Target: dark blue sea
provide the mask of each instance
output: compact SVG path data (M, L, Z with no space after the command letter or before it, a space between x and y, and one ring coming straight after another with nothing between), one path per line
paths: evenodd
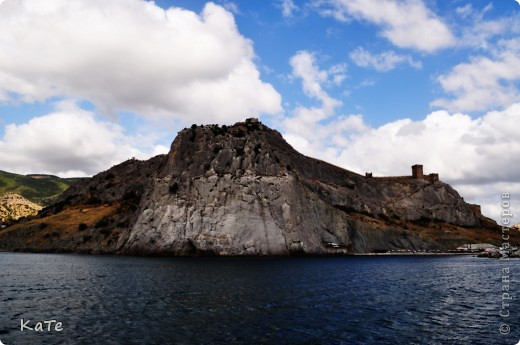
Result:
M0 340L4 345L33 344L390 344L516 344L520 339L520 260L504 261L467 256L290 258L159 258L42 254L0 253ZM31 329L42 321L43 331L21 329L22 318ZM56 322L61 322L61 332L55 329Z

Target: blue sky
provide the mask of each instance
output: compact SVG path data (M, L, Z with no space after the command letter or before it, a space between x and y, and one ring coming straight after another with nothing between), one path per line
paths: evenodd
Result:
M130 157L144 159L166 151L179 130L194 123L232 124L253 115L280 132L299 151L360 173L371 171L378 176L408 174L412 164L423 163L427 172L438 172L442 180L453 185L468 201L483 204L484 213L499 219L501 192L520 194L520 6L513 0L488 1L374 0L173 1L115 0L0 0L0 169L20 173L48 173L64 176L90 176Z

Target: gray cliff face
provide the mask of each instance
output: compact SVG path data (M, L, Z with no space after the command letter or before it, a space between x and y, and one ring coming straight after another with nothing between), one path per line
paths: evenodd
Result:
M70 188L58 203L39 214L52 239L59 236L59 240L38 242L33 235L43 227L33 220L21 225L18 234L32 234L30 240L14 239L12 231L8 242L0 232L0 247L6 243L17 243L18 249L24 250L24 244L32 250L57 250L156 255L267 255L338 254L405 249L442 249L451 244L440 229L462 227L491 231L497 226L465 202L452 187L442 182L410 177L369 178L299 154L275 131L252 119L230 127L196 126L182 130L173 142L168 156L158 156L146 162L130 160ZM55 218L66 213L69 218L86 219L82 225L73 224L65 229Z

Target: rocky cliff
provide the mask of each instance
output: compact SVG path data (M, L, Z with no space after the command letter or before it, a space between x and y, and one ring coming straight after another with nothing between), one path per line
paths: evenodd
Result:
M146 162L130 160L75 185L65 192L57 203L43 210L38 217L24 221L0 232L0 248L11 250L60 251L163 255L277 255L354 253L403 249L420 250L445 249L473 241L499 243L501 231L493 221L481 215L477 208L465 202L453 188L443 182L414 177L376 178L366 177L315 159L304 156L294 150L277 131L270 129L254 119L231 126L194 126L180 131L167 156L158 156Z

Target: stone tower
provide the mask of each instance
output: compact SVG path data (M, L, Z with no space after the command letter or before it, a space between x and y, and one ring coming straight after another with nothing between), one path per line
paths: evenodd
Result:
M412 166L412 177L415 179L421 179L424 177L423 172L423 165L422 165L417 164Z

